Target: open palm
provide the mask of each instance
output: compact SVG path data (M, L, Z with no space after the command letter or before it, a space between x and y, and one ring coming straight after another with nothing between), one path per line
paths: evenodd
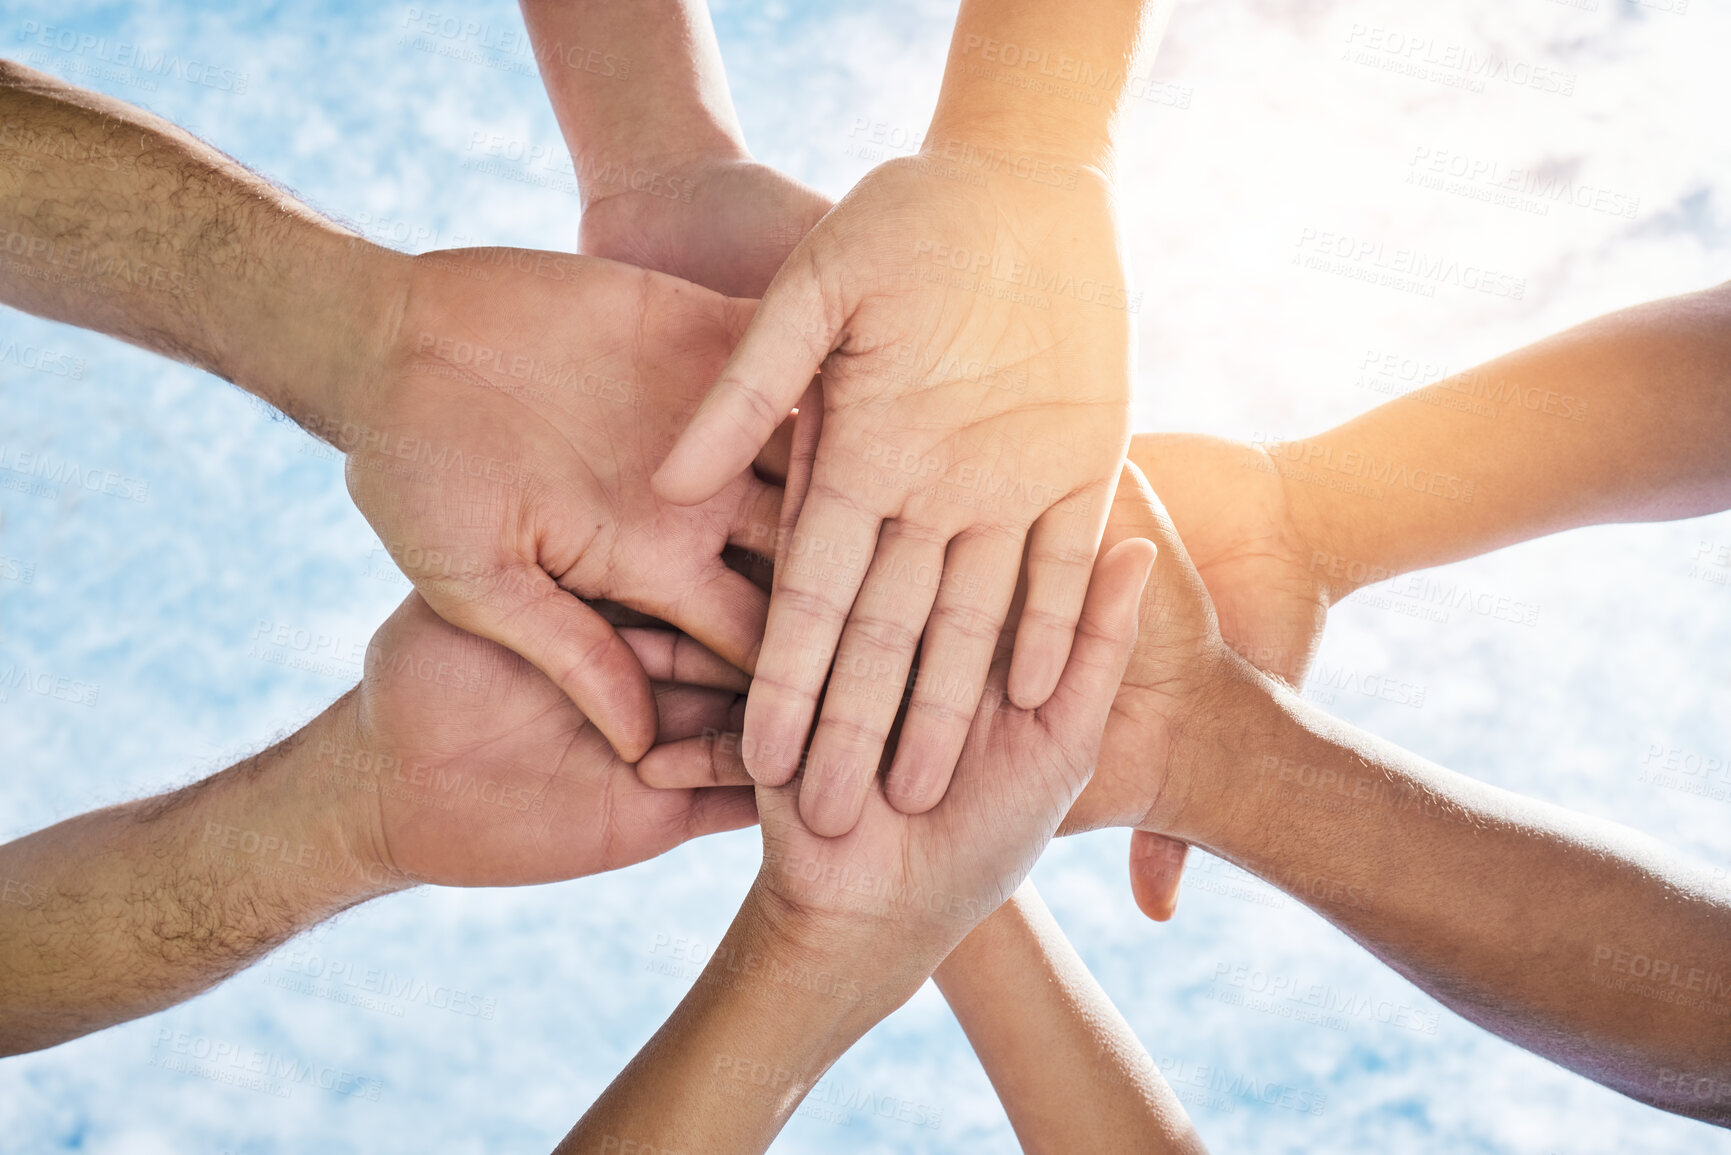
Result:
M659 491L680 502L701 500L750 461L821 365L825 418L813 472L790 541L804 556L779 567L745 724L751 767L761 782L780 783L792 776L827 678L827 693L807 764L802 811L814 828L832 836L852 827L895 715L899 688L919 651L922 674L891 773L898 805L926 808L941 798L964 738L1027 552L1029 601L1007 683L1014 701L1035 706L1050 693L1063 666L1127 437L1130 333L1109 194L1090 177L1071 190L1053 190L1005 175L976 186L915 157L877 167L800 243L778 274L728 367L655 480ZM874 671L867 685L849 678L853 669Z

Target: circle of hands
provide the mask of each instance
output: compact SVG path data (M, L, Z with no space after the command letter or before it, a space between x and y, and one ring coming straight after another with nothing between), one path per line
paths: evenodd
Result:
M759 163L693 165L689 205L626 191L587 206L576 257L503 249L450 250L413 258L391 342L344 434L353 497L416 589L375 636L357 698L355 746L416 772L490 779L531 806L502 808L470 797L443 811L381 790L358 842L401 880L485 886L560 880L641 862L697 835L763 822L765 857L757 887L812 913L858 915L846 879L866 876L975 898L982 916L1016 888L1054 832L1132 825L1132 888L1151 917L1170 916L1185 848L1159 834L1184 807L1185 779L1162 757L1217 663L1245 660L1295 683L1319 641L1328 598L1273 472L1254 446L1189 435L1128 436L1131 332L1125 311L1058 295L1030 304L991 291L990 266L1003 259L1124 283L1111 199L1103 183L1062 191L949 182L911 158L880 165L838 204ZM427 471L406 464L405 444L454 466Z

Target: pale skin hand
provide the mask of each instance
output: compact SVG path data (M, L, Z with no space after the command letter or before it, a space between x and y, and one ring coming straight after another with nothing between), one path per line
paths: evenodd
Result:
M1220 633L1230 647L1258 668L1295 687L1300 686L1320 643L1331 598L1327 567L1316 563L1317 551L1296 529L1284 484L1265 451L1247 444L1191 434L1144 434L1134 437L1129 455L1158 493L1216 609ZM1161 922L1173 916L1186 852L1185 844L1149 831L1134 831L1131 840L1130 867L1132 890L1142 911Z
M523 0L522 8L547 89L573 160L583 201L578 251L667 272L731 296L759 298L795 244L832 206L823 195L752 159L736 116L707 7L696 0L654 0L626 5L613 0ZM569 50L578 45L630 62L627 76L609 75L607 68L573 67L590 59Z
M675 506L652 497L645 483L738 337L750 307L672 278L593 259L497 248L403 257L347 233L192 136L142 111L9 63L0 68L0 229L23 239L24 254L0 266L0 300L46 317L95 328L209 370L264 398L349 454L348 479L358 505L429 603L447 619L523 653L569 693L624 755L640 758L656 732L649 682L625 643L576 597L612 597L672 622L747 668L763 622L765 598L719 560L730 536L759 544L775 527L775 494L742 470L702 506Z
M1264 447L1191 436L1139 437L1131 452L1160 493L1219 611L1221 633L1239 654L1296 688L1321 635L1326 607L1366 585L1575 526L1698 516L1731 506L1731 472L1722 448L1731 426L1731 283L1635 306L1592 320L1376 408L1314 437ZM1170 917L1183 861L1183 846L1150 832L1132 837L1132 881L1140 905L1154 918ZM1371 480L1399 471L1426 484L1380 484L1375 500L1343 487L1310 484L1306 477L1332 471ZM1409 364L1368 354L1363 369L1369 373L1423 372Z
M821 366L826 414L823 439L775 587L746 720L748 764L759 781L778 785L794 774L827 679L827 697L811 743L801 814L814 830L833 836L852 828L890 729L901 687L920 647L921 679L890 776L896 804L915 813L942 798L1027 553L1029 596L1008 683L1012 701L1034 707L1049 695L1064 661L1127 436L1130 319L1109 183L1110 123L1142 16L1140 5L1042 6L984 0L962 6L939 109L922 155L879 165L801 242L777 276L731 362L654 481L674 501L704 500L723 476L748 464ZM1019 38L1116 73L1095 105L1038 97L977 72L999 41Z
M1329 717L1233 653L1221 637L1201 582L1151 492L1142 493L1140 515L1120 504L1108 534L1149 533L1161 555L1143 602L1140 639L1113 707L1096 773L1065 821L1066 831L1123 824L1200 845L1257 874L1315 909L1434 997L1489 1030L1643 1102L1714 1122L1731 1123L1731 1046L1722 1024L1731 1007L1722 961L1731 955L1731 887L1647 836L1488 786L1430 763ZM1643 986L1635 956L1663 962L1662 977Z
M1030 1155L1056 1155L1076 1151L1135 1151L1158 1155L1204 1155L1206 1149L1177 1098L1138 1039L1073 948L1029 881L1015 895L969 934L940 965L933 977L968 1037L1006 1111L1022 1150Z
M996 664L951 788L938 807L914 816L901 813L878 788L870 793L860 821L846 836L827 839L808 830L799 816L796 786L756 787L765 840L764 865L726 938L688 997L561 1144L561 1151L601 1151L628 1141L653 1147L724 1152L763 1150L829 1065L876 1022L906 1000L965 935L1016 889L1085 781L1098 750L1097 737L1134 640L1136 599L1153 559L1147 543L1131 540L1100 557L1064 675L1050 700L1037 711L1022 711L1002 697L1008 654ZM734 750L734 762L719 772L738 779L737 748L702 738L660 746L640 767L646 781L715 769L711 758Z
M188 788L76 817L0 846L0 870L8 898L0 904L0 1054L39 1049L165 1008L220 983L295 934L361 901L420 883L494 886L539 883L610 870L652 857L694 836L749 825L756 817L750 790L672 792L647 788L560 690L516 654L446 624L413 594L373 638L362 683L288 740ZM710 654L671 634L627 629L625 635L652 676L737 686L737 679ZM678 728L722 722L732 695L689 686L662 687L662 717Z

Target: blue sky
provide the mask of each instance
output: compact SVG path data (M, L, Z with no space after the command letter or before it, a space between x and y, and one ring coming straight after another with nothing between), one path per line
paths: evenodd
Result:
M1731 17L1696 0L1469 0L1419 9L1390 0L1198 0L1180 5L1125 125L1121 203L1139 289L1137 428L1202 430L1240 437L1303 434L1345 418L1408 384L1372 370L1382 360L1458 369L1602 311L1731 277L1723 50ZM675 943L716 944L756 865L754 832L706 840L625 873L520 891L417 891L350 912L206 997L145 1020L0 1066L0 1146L107 1152L478 1151L547 1149L676 1003L688 981ZM406 592L347 498L336 458L223 383L115 342L6 311L0 314L0 446L43 451L123 477L126 496L0 489L0 667L49 672L79 685L77 702L13 691L0 705L0 838L202 775L298 726L348 686L353 671L288 669L252 639L280 623L363 641ZM1034 876L1072 938L1183 1095L1214 1149L1248 1152L1731 1152L1725 1134L1646 1109L1517 1050L1448 1013L1313 915L1221 862L1194 862L1178 919L1156 927L1135 915L1122 871L1126 837L1112 831L1055 844ZM1444 623L1398 613L1398 590L1336 608L1312 690L1345 717L1463 772L1640 828L1724 868L1731 806L1640 780L1655 751L1731 754L1731 569L1701 561L1731 542L1731 517L1682 523L1573 532L1429 575L1536 607L1530 626L1455 610ZM88 4L8 5L0 52L163 113L370 235L418 250L472 242L570 248L579 213L550 109L526 58L488 49L469 59L411 35L425 6ZM872 163L863 136L918 134L934 98L952 10L940 4L735 3L715 8L740 114L758 156L838 196ZM819 1106L784 1134L783 1151L1013 1150L1013 1137L965 1041L929 987L838 1064ZM1321 232L1493 267L1515 293L1391 291L1294 263ZM219 1084L163 1066L175 1035L270 1051L289 1070L339 1070L375 1098L286 1081L287 1096ZM465 992L464 1013L434 993L355 1006L337 975L372 966L409 980L409 990ZM1501 62L1488 79L1410 68L1415 43ZM1291 1000L1247 998L1267 983L1324 988L1343 1013L1319 1024ZM1499 199L1480 181L1426 181L1439 164L1537 175ZM546 159L484 172L475 143L497 133ZM201 65L152 72L114 63L119 43L157 48ZM1368 675L1425 687L1416 710L1352 692ZM515 8L498 2L443 10L505 32L521 27ZM835 1105L913 1102L935 1128ZM109 49L50 48L64 30L108 39ZM1274 1086L1305 1111L1262 1104L1244 1090ZM51 352L46 372L5 351L26 346Z

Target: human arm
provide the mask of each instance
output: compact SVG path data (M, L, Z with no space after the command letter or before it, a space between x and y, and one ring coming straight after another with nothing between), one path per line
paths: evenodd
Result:
M1109 723L1097 772L1065 823L1067 831L1120 824L1172 836L1231 860L1307 904L1456 1012L1534 1052L1649 1104L1716 1122L1731 1122L1731 970L1731 891L1707 872L1648 836L1489 786L1431 763L1330 717L1231 651L1220 638L1210 605L1182 546L1148 493L1140 516L1122 507L1109 534L1146 531L1158 540L1161 559L1142 606L1142 629Z
M1283 477L1297 531L1314 543L1314 565L1328 581L1335 601L1360 586L1574 527L1611 522L1648 521L1698 516L1731 507L1731 465L1722 449L1731 431L1731 282L1628 308L1596 318L1471 369L1439 380L1316 436L1265 446Z
M9 238L0 271L0 300L55 319L99 329L199 365L263 397L345 453L349 490L394 559L442 617L524 654L566 690L626 756L641 757L656 729L649 680L625 643L581 598L612 598L673 622L739 666L749 665L767 598L719 561L729 537L760 541L774 527L776 493L743 472L704 506L673 507L652 497L646 481L736 339L749 307L681 281L591 258L513 249L472 249L405 257L347 233L192 136L139 110L7 63L0 73L0 230Z
M1193 435L1140 435L1130 452L1160 494L1218 610L1220 631L1233 650L1294 686L1300 685L1321 636L1328 607L1363 586L1578 525L1698 516L1731 506L1731 466L1721 448L1731 433L1731 283L1614 312L1393 400L1314 437L1252 445ZM1134 834L1136 892L1151 916L1171 915L1183 850L1154 834ZM1436 377L1441 371L1369 353L1364 372Z
M697 834L749 824L754 818L749 791L666 792L647 789L560 691L515 654L447 625L413 594L373 638L363 682L282 743L195 784L169 793L80 815L0 846L0 1055L38 1049L168 1007L221 982L297 933L358 902L418 883L497 886L551 881L612 869L653 856ZM713 658L666 633L626 631L646 666L659 677L730 683ZM678 726L724 720L728 696L684 685L663 689L663 714Z
M1042 5L974 0L961 7L937 111L920 153L875 167L790 254L717 383L655 477L656 490L674 501L703 500L721 477L746 465L821 367L826 417L809 490L790 539L806 560L778 568L745 725L750 769L766 784L787 781L811 738L802 814L813 829L833 836L852 827L894 719L894 704L918 650L922 675L890 775L897 804L918 812L943 796L1027 554L1029 593L1008 681L1013 701L1033 707L1048 696L1063 664L1127 438L1133 296L1126 287L1110 174L1112 126L1147 4ZM816 703L832 663L844 676L828 680L821 717Z
M351 386L390 336L394 299L408 262L325 220L237 162L165 120L125 103L8 61L0 61L0 233L6 240L0 267L0 301L41 316L101 331L233 381L282 410L337 428L350 418Z
M1035 1155L1073 1151L1127 1151L1196 1154L1206 1150L1187 1115L1136 1036L1075 951L1030 881L963 939L936 971L933 978L962 1026L1004 1106L1023 1152Z
M816 836L803 825L794 786L756 787L765 841L763 867L723 941L682 1004L582 1118L558 1149L570 1152L616 1150L628 1142L665 1151L762 1151L829 1065L876 1022L910 997L955 945L1018 886L1085 778L1134 630L1134 600L1151 558L1144 547L1102 555L1065 674L1052 699L1039 712L1019 710L1001 697L1006 655L993 672L993 696L978 709L954 786L940 805L917 816L904 815L874 789L858 825L839 839ZM746 781L737 741L712 734L658 747L639 767L646 782L665 786L675 779L721 783Z
M611 0L523 0L522 8L540 70L574 165L583 206L579 230L579 251L669 273L735 297L759 298L794 245L831 208L828 198L752 158L734 110L708 7L699 0L658 0L626 4Z

